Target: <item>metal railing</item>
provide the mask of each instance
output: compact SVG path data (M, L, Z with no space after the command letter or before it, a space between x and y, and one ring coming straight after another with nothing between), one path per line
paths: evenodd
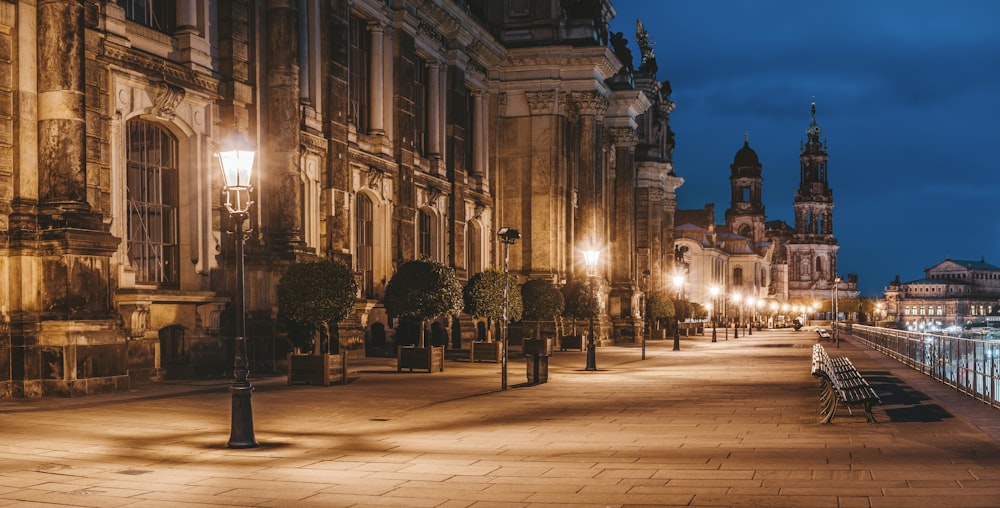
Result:
M849 325L840 323L841 332L852 335L870 347L961 392L1000 409L998 395L1000 388L1000 340L963 338L860 325Z

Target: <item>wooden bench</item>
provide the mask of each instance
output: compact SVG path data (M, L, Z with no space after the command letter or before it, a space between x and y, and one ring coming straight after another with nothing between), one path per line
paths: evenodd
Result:
M818 341L823 342L821 341L826 340L832 342L832 336L829 331L828 331L824 329L817 329L818 337L819 335Z
M853 415L852 406L862 406L868 423L877 423L872 413L872 406L882 402L874 390L846 357L831 358L820 343L813 346L812 365L811 374L820 380L822 392L820 399L821 407L820 413L825 415L821 423L830 423L834 417L838 408L843 403Z

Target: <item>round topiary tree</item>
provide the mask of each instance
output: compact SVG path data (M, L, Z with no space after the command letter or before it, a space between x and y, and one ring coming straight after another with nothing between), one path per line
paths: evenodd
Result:
M534 279L526 282L520 289L520 297L525 309L523 319L536 321L536 339L541 339L540 330L542 320L553 319L562 314L565 306L565 300L562 293L549 279Z
M589 319L599 317L599 303L597 299L596 288L586 280L578 279L572 279L561 289L564 297L564 306L563 315L574 319L574 333L575 335L576 319Z
M478 318L486 318L492 327L502 321L504 312L505 273L497 268L491 268L474 275L465 286L463 294L466 313ZM517 282L514 276L507 274L506 281L508 292L508 321L517 321L521 319L523 308L521 294L517 289Z
M673 301L665 292L656 290L649 293L646 298L646 303L645 316L648 322L659 324L664 319L669 319L675 317L675 309Z
M295 324L306 328L306 338L297 333L293 334L293 345L301 348L311 342L315 355L323 351L323 331L328 338L330 324L345 319L353 308L357 298L358 285L353 273L347 264L329 259L324 259L319 261L309 262L300 262L290 265L279 281L276 288L280 316Z
M424 321L449 316L456 316L461 312L463 305L462 287L456 277L454 269L438 262L427 259L409 260L400 265L386 286L383 301L389 320L409 318L420 321L420 330L419 347L424 347Z

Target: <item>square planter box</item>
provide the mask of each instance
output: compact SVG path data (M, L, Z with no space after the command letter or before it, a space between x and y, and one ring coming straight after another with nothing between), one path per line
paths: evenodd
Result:
M346 353L336 354L310 355L294 354L288 354L288 385L299 383L310 384L325 386L336 383L346 383L347 376Z
M560 350L563 351L570 349L576 349L582 351L584 350L584 335L564 335L560 337Z
M522 346L522 350L525 355L552 355L554 347L554 342L552 338L545 338L543 339L524 339Z
M477 361L484 362L498 363L501 358L502 343L498 342L472 342L470 349L470 363L477 362Z
M415 369L427 370L428 372L443 371L444 365L444 347L437 347L431 346L425 347L401 346L397 348L397 372L407 368L411 371Z

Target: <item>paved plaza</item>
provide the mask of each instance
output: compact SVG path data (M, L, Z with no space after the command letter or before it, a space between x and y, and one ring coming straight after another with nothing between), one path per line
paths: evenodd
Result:
M726 340L720 328L717 343L710 343L711 334L681 339L682 351L672 351L672 341L651 341L644 361L639 347L604 347L597 349L598 372L585 371L585 352L556 352L551 358L549 382L527 387L524 358L511 358L508 390L500 391L500 364L448 361L443 373L395 372L394 360L366 359L352 362L350 384L330 387L289 386L279 377L254 379L253 410L258 449L227 450L231 408L227 380L174 382L137 387L128 393L71 399L2 400L0 408L0 506L93 506L97 507L198 506L318 506L539 507L543 506L938 507L1000 507L1000 411L961 395L869 350L849 337L840 346L824 343L831 356L847 355L881 395L884 405L875 408L876 424L867 423L863 414L841 411L829 426L819 424L819 383L809 374L815 331L761 331Z

